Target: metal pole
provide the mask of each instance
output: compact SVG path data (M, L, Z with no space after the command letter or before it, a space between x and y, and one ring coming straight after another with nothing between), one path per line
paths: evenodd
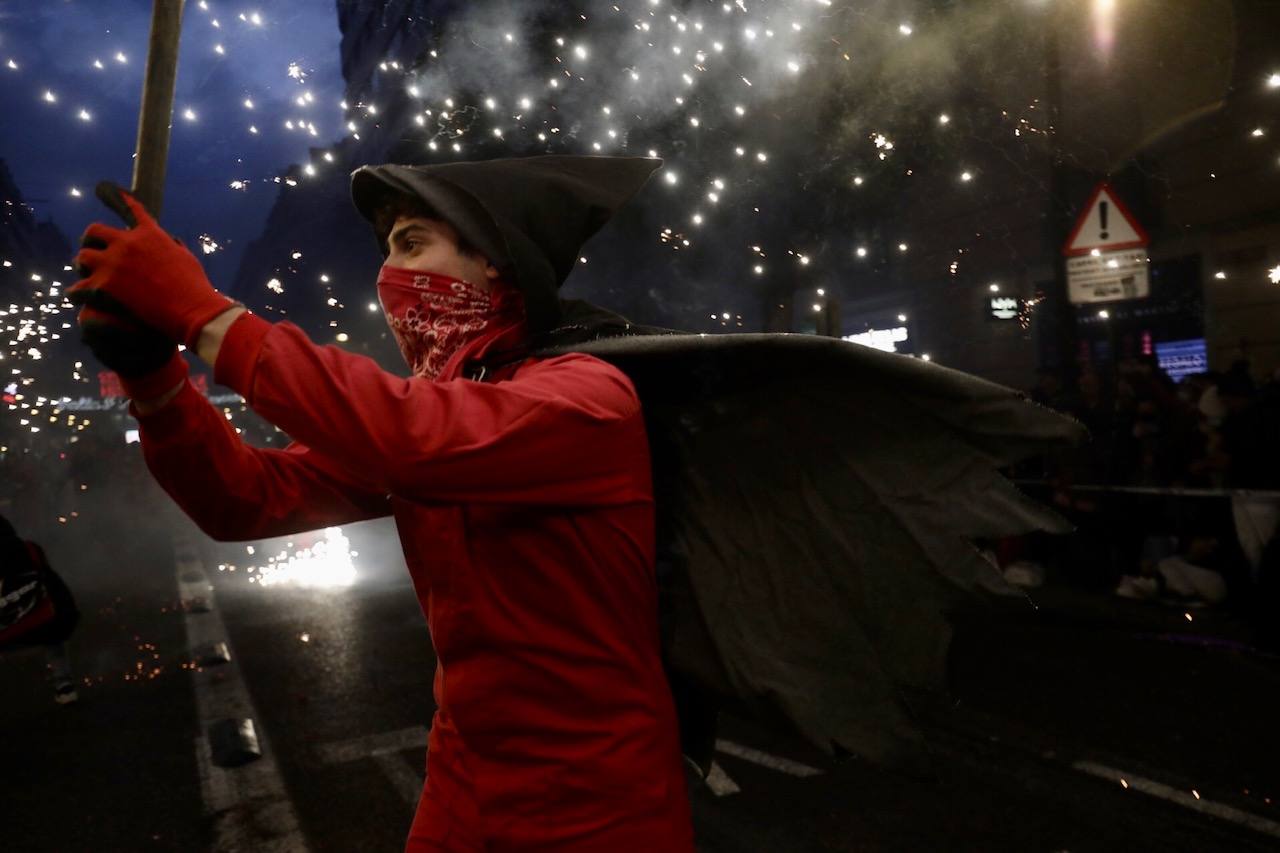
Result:
M141 102L132 186L132 192L157 219L161 211L171 127L181 25L186 0L154 0L148 51Z

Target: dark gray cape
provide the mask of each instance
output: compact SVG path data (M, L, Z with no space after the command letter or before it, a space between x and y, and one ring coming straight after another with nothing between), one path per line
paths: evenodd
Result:
M706 770L714 730L707 713L719 704L744 709L765 720L786 720L810 741L831 754L845 752L905 768L925 769L927 755L907 697L920 690L944 696L952 615L1011 605L1033 606L977 551L971 540L1072 529L1059 515L1022 495L998 469L1083 438L1082 426L1006 388L951 369L829 338L773 334L701 335L614 336L549 350L587 352L618 366L636 385L646 417L654 469L664 650L681 710L686 752Z
M707 770L717 708L726 705L789 724L825 751L920 768L926 755L906 697L913 691L944 693L952 615L961 609L1023 599L977 551L972 539L1071 529L1057 514L1023 496L998 470L1083 437L1082 426L1003 387L958 371L830 338L777 334L697 335L641 326L583 301L558 299L556 292L587 239L641 186L658 162L632 158L548 157L423 167L367 166L353 175L353 196L368 218L386 190L415 193L508 272L538 309L533 350L541 356L579 350L613 363L633 380L645 413L653 460L664 655L680 712L685 753ZM528 355L521 350L491 358L490 367ZM543 252L536 264L519 260Z

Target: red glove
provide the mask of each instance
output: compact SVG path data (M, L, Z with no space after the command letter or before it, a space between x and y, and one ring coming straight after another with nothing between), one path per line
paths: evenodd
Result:
M105 182L98 185L96 193L108 206L115 207L120 197L135 219L137 225L128 229L115 228L99 222L91 223L82 240L97 241L106 248L81 248L74 263L89 275L64 292L73 305L87 305L107 311L122 305L143 323L194 349L200 330L210 321L228 309L241 304L215 291L194 255L161 228L137 200L118 187Z
M158 332L138 325L135 321L117 314L103 312L87 305L80 309L77 319L82 338L102 363L116 372L126 396L134 400L148 401L160 397L185 380L189 373L188 365L174 344Z

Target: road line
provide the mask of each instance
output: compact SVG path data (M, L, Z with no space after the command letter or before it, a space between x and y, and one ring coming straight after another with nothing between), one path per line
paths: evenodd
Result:
M318 750L321 761L328 764L337 763L345 763L371 757L389 754L412 749L425 749L427 738L427 726L414 726L408 728L321 745Z
M713 761L706 777L705 782L715 796L721 797L738 793L741 789L727 774L717 762Z
M373 756L374 760L382 771L388 778L396 790L410 806L416 806L425 782L425 777L417 775L404 758L398 754L384 752Z
M232 652L232 662L191 672L201 736L196 741L196 756L205 808L214 821L213 853L239 853L246 850L264 853L305 853L308 849L264 731ZM214 604L213 588L195 554L195 548L182 539L174 539L177 584L181 601L202 599L210 605L207 612L187 609L183 618L189 651L207 644L223 642L231 649L224 623ZM211 722L228 718L253 720L263 757L241 767L227 768L214 765L206 735Z
M716 751L729 755L790 775L800 777L809 777L822 774L822 770L792 760L773 755L729 741L717 739L715 745Z
M1072 764L1073 769L1110 781L1127 784L1128 788L1172 802L1198 812L1216 817L1264 834L1280 838L1280 823L1218 802L1197 798L1194 794L1151 780L1103 765L1087 761L1077 761Z
M320 762L327 764L348 763L372 757L403 798L416 805L423 782L422 778L417 776L398 753L426 748L427 729L423 725L406 728L320 745L316 748ZM790 775L803 778L819 775L824 771L814 767L726 740L716 740L716 751ZM717 762L713 762L705 781L715 796L720 797L738 793L741 789Z

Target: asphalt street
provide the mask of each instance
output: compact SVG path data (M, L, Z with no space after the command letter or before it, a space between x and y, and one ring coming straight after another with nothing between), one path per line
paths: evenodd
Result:
M423 777L433 658L430 641L389 520L345 528L352 562L324 555L322 536L241 544L211 543L177 515L161 513L130 532L98 530L99 548L73 548L71 538L45 546L78 595L84 618L71 647L81 684L79 704L55 706L38 651L0 655L4 732L0 747L8 781L3 808L4 851L227 850L393 851L401 848ZM713 778L692 791L698 847L706 851L1133 851L1257 851L1280 848L1275 708L1280 707L1280 662L1240 643L1240 626L1220 613L1046 591L1032 619L963 625L954 653L955 702L915 707L935 755L936 777L922 780L852 760L838 762L792 736L734 718L724 719ZM238 768L213 767L204 732L228 701L245 703L267 757ZM213 664L191 638L211 625L223 631L231 662ZM202 572L214 589L207 602L192 601ZM311 560L270 561L311 544Z

